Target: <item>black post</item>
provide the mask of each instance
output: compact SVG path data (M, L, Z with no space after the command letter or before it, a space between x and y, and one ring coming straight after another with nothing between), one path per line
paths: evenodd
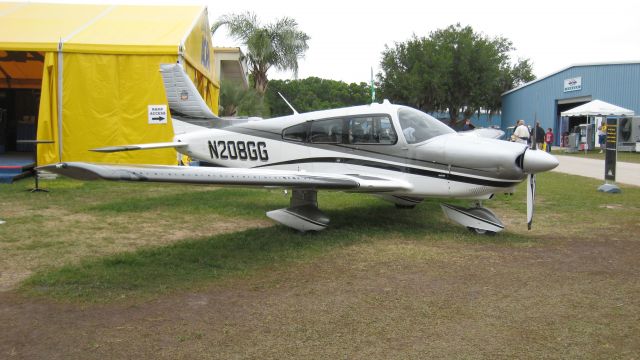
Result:
M34 152L34 166L32 170L35 182L35 187L28 190L31 192L48 192L48 190L39 187L39 181L38 174L36 169L37 165L37 160L38 144L45 144L54 143L54 140L17 140L16 143L27 143L35 145Z
M598 191L610 193L620 193L621 189L615 184L616 176L617 148L618 147L617 140L618 133L617 128L618 118L606 118L606 129L605 164L605 184L599 187Z

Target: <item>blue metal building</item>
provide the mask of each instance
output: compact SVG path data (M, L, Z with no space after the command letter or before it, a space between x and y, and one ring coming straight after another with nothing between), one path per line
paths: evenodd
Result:
M632 110L640 115L640 61L634 62L573 65L554 73L525 84L502 94L502 129L506 130L509 126L513 126L518 119L524 119L527 125L533 126L536 118L544 129L551 128L555 134L562 134L580 123L585 123L587 118L566 118L561 120L560 113L588 102L597 99ZM555 136L555 145L559 144L560 136Z

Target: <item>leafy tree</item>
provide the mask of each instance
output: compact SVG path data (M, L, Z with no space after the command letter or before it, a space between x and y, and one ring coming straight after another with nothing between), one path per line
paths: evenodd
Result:
M386 47L382 55L381 66L382 72L378 74L381 95L395 102L409 105L425 111L448 111L453 125L458 121L460 115L468 116L481 109L496 111L501 106L500 97L501 93L521 83L534 79L529 60L520 60L512 67L509 52L513 50L512 43L508 39L500 37L492 38L474 32L470 26L462 27L458 24L431 33L428 38L415 36L406 42L397 44L392 48Z
M370 103L370 86L365 82L348 84L341 81L330 80L313 77L300 80L271 80L269 88L266 94L266 98L272 116L290 115L292 111L280 97L277 92L282 93L297 111L304 112L351 106L356 105L362 105Z
M266 91L268 83L267 72L272 67L282 71L292 70L297 77L298 59L302 58L308 47L307 42L310 38L307 34L297 29L297 23L294 19L286 17L279 19L273 24L261 25L254 13L247 12L242 14L223 15L211 26L212 35L221 26L226 25L231 36L243 42L246 47L246 54L250 71L253 76L255 89L263 96Z
M238 85L228 81L221 82L220 97L220 116L268 116L268 110L265 105L263 97L259 96L255 89L250 89L246 90Z

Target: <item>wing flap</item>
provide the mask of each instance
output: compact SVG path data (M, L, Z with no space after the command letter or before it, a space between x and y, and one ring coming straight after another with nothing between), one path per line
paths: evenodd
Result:
M94 180L98 178L112 180L162 182L224 185L248 187L289 188L303 188L333 190L343 190L355 192L376 192L405 191L411 189L411 185L403 181L365 176L315 173L301 171L231 168L148 165L112 165L76 162L66 162L39 167L38 170L44 170L81 180Z

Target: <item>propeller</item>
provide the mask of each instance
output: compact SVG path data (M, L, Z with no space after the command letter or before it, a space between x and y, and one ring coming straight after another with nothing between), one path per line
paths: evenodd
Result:
M559 163L557 159L549 153L537 149L536 139L537 125L536 121L536 126L533 130L533 135L531 138L531 145L525 149L521 165L523 173L527 175L527 225L529 230L531 229L533 218L536 187L536 173L549 171L557 167Z
M531 230L534 212L535 193L536 189L536 175L533 173L529 173L527 177L527 224L528 230Z
M536 174L540 172L548 171L558 166L558 159L548 153L541 150L537 150L535 149L525 149L524 158L522 169L527 175L527 228L531 231L531 224L533 221L533 213L534 203L536 199Z
M528 230L531 230L534 212L535 199L536 183L535 173L530 172L527 177L527 226ZM533 129L533 135L531 139L532 150L537 151L537 122Z

